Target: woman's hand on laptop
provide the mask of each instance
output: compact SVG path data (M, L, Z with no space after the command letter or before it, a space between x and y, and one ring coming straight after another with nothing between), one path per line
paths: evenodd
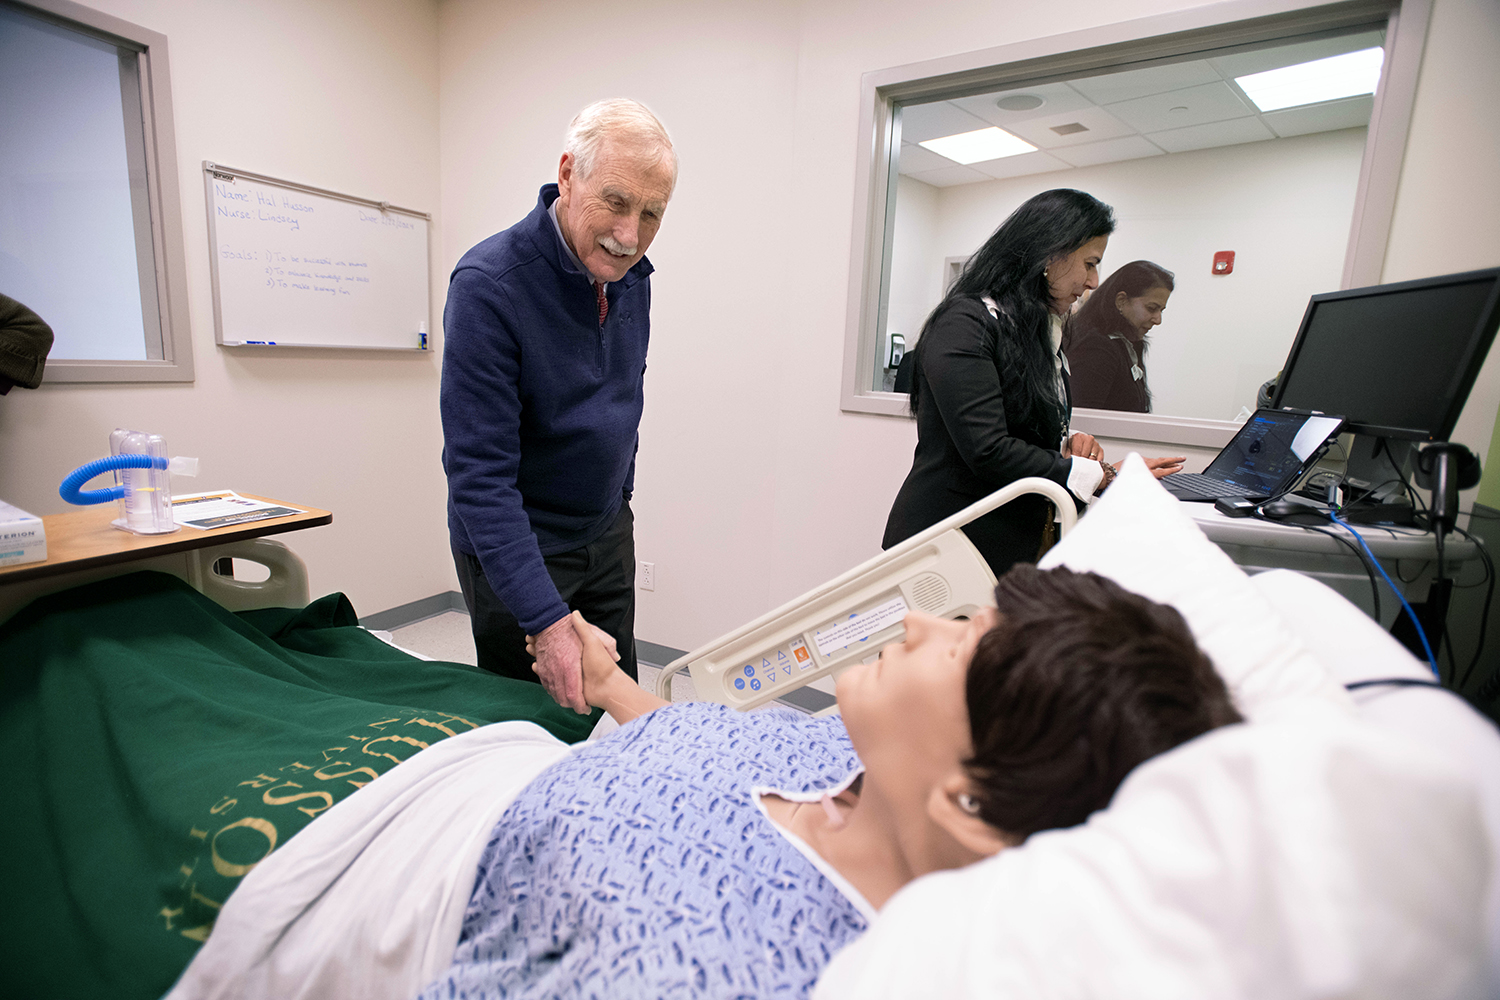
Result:
M1182 471L1185 456L1148 458L1144 459L1147 467L1158 480L1170 475Z

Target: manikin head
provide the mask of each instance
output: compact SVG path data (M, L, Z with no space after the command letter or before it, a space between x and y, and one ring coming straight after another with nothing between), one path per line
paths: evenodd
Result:
M912 612L906 618L907 638L884 648L878 661L846 672L839 680L838 699L850 738L867 767L861 798L877 789L897 813L918 814L949 839L953 865L986 856L1042 830L1076 825L1107 805L1124 777L1138 764L1218 726L1240 720L1223 683L1175 609L1142 598L1097 575L1022 565L1004 575L996 588L997 610L983 608L968 621L952 621Z
M678 175L676 155L665 128L645 106L627 99L612 99L594 103L579 113L570 126L558 170L559 196L555 204L564 239L596 282L617 281L641 259L658 231Z

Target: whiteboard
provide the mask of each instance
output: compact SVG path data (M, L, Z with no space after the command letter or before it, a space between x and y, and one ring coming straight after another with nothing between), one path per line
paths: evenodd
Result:
M204 161L216 342L224 346L303 347L426 350L429 309L429 217L425 214L247 172Z

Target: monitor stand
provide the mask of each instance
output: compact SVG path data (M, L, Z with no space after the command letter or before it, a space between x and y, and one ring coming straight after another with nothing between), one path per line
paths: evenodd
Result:
M1359 434L1346 435L1348 443L1344 480L1344 505L1363 499L1374 500L1411 507L1401 482L1409 480L1417 447L1413 442L1397 439Z

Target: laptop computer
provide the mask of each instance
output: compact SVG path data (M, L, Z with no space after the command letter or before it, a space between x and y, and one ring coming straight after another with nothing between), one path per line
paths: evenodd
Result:
M1166 477L1160 481L1174 496L1187 501L1213 501L1220 498L1262 499L1279 496L1292 488L1300 476L1317 461L1344 424L1344 417L1299 410L1262 408L1256 411L1202 474L1178 473Z

